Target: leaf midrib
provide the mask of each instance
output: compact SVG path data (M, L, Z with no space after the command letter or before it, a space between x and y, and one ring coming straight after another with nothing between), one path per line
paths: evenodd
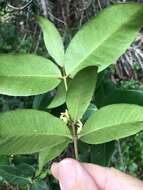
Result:
M61 142L59 142L55 144L52 146L50 146L51 149L52 147L55 148L53 147L58 146L64 144L68 144L70 141L70 139L67 139ZM49 148L49 146L45 147L39 152L42 152L48 149L46 148Z
M81 118L78 118L79 114L80 103L82 102L79 101L82 96L81 95L81 91L80 89L80 93L79 93L77 98L76 99L76 100L77 103L75 107L77 107L77 109L75 109L75 115L74 122L75 122L79 119ZM81 89L82 89L81 85L80 88Z
M4 168L0 168L0 174L2 170L2 172L3 172L9 176L9 175L13 177L16 177L16 179L21 179L28 182L28 180L30 184L30 182L29 178L26 177L21 175L20 176L13 173L9 173L8 171L4 170ZM11 180L14 181L16 180Z
M5 136L6 134L8 138L9 134L10 134L10 137L18 137L19 138L20 137L25 137L25 138L29 137L27 138L31 137L35 136L33 137L40 136L53 136L64 137L68 138L67 137L71 139L73 138L71 136L67 134L68 135L64 134L65 135L60 134L62 135L56 134L54 132L52 133L47 133L49 134L45 133L39 133L25 134L26 133L21 134L17 133L18 134L8 133L1 133L0 136L1 137Z
M51 75L5 75L7 76L3 75L0 75L0 78L55 78L59 79L61 76L60 75L56 76L55 74L55 76Z
M119 124L111 125L107 125L106 127L102 128L94 128L97 130L92 130L80 135L79 134L79 138L83 137L92 133L93 133L103 130L107 128L110 128L115 127L116 129L117 126L124 125L128 125L136 123L143 123L143 121L136 121L134 122L120 123ZM86 128L88 127L87 125Z

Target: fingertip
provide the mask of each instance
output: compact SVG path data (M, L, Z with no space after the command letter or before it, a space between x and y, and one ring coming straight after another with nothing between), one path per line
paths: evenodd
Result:
M82 166L80 162L76 160L69 158L67 158L63 160L59 163L59 180L61 189L64 190L71 189L69 190L81 189L86 190L84 189L97 190L97 187L95 182L92 178L86 171ZM88 184L87 182L88 180Z
M59 164L60 163L54 162L51 167L51 171L53 176L58 179L59 175Z
M68 168L69 166L73 166L76 162L77 164L77 161L71 158L66 158L64 159L58 163L59 162L54 162L51 167L51 171L53 176L58 179L59 179L59 172L60 168L64 168L63 167L67 169L67 171L69 171Z
M76 164L80 164L78 161L71 158L66 158L62 160L62 162L61 160L59 164L62 165L69 167L70 166L74 166Z

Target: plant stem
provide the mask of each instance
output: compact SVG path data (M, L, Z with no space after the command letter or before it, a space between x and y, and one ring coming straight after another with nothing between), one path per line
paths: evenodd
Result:
M67 81L66 76L63 77L65 88L66 92L68 89Z
M75 159L78 160L79 160L78 153L78 149L77 140L78 140L76 127L74 123L71 124L72 131L72 135L73 139L74 149ZM66 92L67 92L68 88L67 81L67 77L64 69L63 71L63 76L64 84Z
M78 153L78 149L77 140L78 140L77 136L77 132L74 124L72 124L71 128L72 127L73 142L74 146L75 159L78 160L79 160Z
M120 140L117 141L119 155L120 157L120 161L123 166L123 171L126 172L126 169L124 161L122 152L121 147Z
M64 84L66 92L67 92L68 88L67 81L67 76L65 70L65 68L62 68L62 77L64 81Z

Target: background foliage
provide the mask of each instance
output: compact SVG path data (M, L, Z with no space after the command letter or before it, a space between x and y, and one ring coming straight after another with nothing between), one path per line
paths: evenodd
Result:
M43 42L41 31L35 20L35 15L42 15L50 19L58 28L63 38L65 46L67 46L73 35L80 29L82 25L98 12L110 4L113 4L122 1L112 0L71 0L67 1L63 0L35 0L31 1L27 0L0 0L0 53L7 53L11 52L22 53L36 53L45 57L49 57ZM143 41L142 30L136 40L123 56L121 56L116 65L102 73L98 80L98 84L102 84L100 88L95 93L96 98L93 99L98 105L98 107L118 102L133 103L143 105L143 83L143 56L142 47ZM143 179L143 132L132 137L113 143L105 144L98 146L94 145L90 146L83 143L79 144L80 148L80 158L81 160L104 165L114 166L121 170ZM12 190L21 189L23 190L28 189L34 190L38 189L42 190L51 189L58 189L57 182L51 177L49 169L51 162L47 163L46 169L39 173L37 166L37 155L31 155L22 156L0 157L0 188ZM59 109L48 109L47 107L50 103L56 91L52 91L43 95L28 97L13 97L0 95L0 111L13 110L17 108L31 108L43 110L50 112L58 117L64 105L57 108ZM61 154L62 155L55 160L60 160L66 156L71 156L73 151L70 145L67 150ZM85 119L97 109L91 105L86 114ZM108 153L112 152L112 146L115 146L115 150L110 160L108 159ZM103 98L102 103L98 99L99 91ZM107 158L101 162L101 158L103 158L103 153ZM130 98L126 99L126 94L130 94ZM141 0L133 2L143 2ZM95 151L97 155L95 158Z

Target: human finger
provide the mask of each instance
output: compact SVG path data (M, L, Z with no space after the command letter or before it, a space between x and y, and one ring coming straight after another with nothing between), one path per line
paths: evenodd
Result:
M88 164L84 163L82 165L86 170L92 177L96 182L96 183L100 189L107 190L105 189L116 190L143 190L143 182L133 177L123 173L113 168L107 168L92 164Z
M58 179L60 184L61 190L95 190L99 190L95 182L88 172L86 171L78 161L71 159L67 158L69 159L65 159L59 163L54 163L51 168L52 174Z

